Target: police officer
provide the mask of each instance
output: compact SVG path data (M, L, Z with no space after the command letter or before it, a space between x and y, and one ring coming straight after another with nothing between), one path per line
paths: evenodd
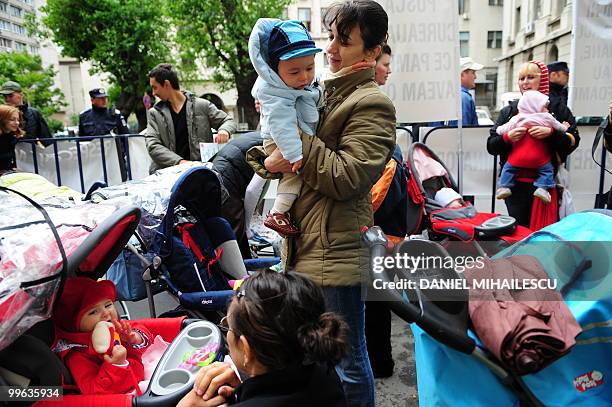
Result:
M92 108L86 110L80 113L79 120L79 137L87 137L109 135L112 129L117 134L129 134L129 130L124 119L119 110L108 108L108 96L104 88L94 88L89 92L91 99Z
M557 98L565 105L567 105L568 93L568 86L570 70L567 63L562 61L556 61L548 65L550 94L549 95L551 104L556 102Z

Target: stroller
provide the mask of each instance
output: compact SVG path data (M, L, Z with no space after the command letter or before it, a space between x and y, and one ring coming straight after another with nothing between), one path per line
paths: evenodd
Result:
M144 208L143 219L140 223L132 246L123 253L109 271L108 278L116 283L121 299L131 301L148 298L151 317L155 316L153 296L155 292L165 289L177 298L182 309L178 311L195 317L216 320L225 308L233 293L230 283L232 277L221 267L223 252L222 245L236 239L229 222L221 216L221 207L226 193L219 176L207 163L193 166L179 166L164 169L142 180L128 182L121 185L102 189L92 194L92 199L108 198L106 202L135 203ZM267 268L279 262L279 257L239 260L244 266L244 272Z
M455 208L444 207L433 198L441 188L449 188L458 192L458 187L449 171L441 160L423 143L412 143L409 149L407 162L405 166L408 185L408 193L407 234L412 235L427 231L427 237L432 240L439 241L447 239L466 242L479 241L499 242L500 246L518 241L529 234L530 230L516 224L516 220L509 216L479 212L468 202L464 202L461 207Z
M162 358L151 380L149 389L141 396L123 395L68 395L76 390L71 375L51 349L54 339L54 328L50 318L54 305L62 290L65 279L72 276L101 277L126 244L140 220L140 210L133 206L119 208L112 205L96 205L88 203L67 209L41 205L19 193L14 193L29 202L28 206L13 195L0 194L0 200L4 207L16 216L2 217L0 229L0 266L2 278L0 282L0 386L61 386L66 394L60 405L67 406L87 405L98 406L175 405L192 387L195 374L175 368L185 349L186 339L201 345L216 345L216 360L223 357L223 341L220 331L211 323L204 321L192 321L181 318L142 321L153 333L172 343ZM36 405L58 405L51 401L38 401ZM20 221L27 214L27 222Z
M573 214L498 253L494 258L504 258L520 254L533 256L541 262L549 278L557 279L560 283L562 295L569 309L583 330L570 353L534 373L520 376L490 354L470 328L468 313L468 294L466 290L455 290L444 293L448 301L433 301L430 290L412 289L385 290L384 295L391 309L400 317L410 323L415 339L419 401L422 406L452 406L595 406L612 405L612 390L606 378L612 374L612 335L609 322L612 315L612 299L609 288L612 283L612 268L607 243L609 231L612 226L612 211L590 211ZM423 253L434 256L449 255L436 241L410 240L395 248L395 253ZM370 247L372 258L387 255L387 240L380 230L375 227L363 233L364 242ZM440 270L424 269L413 274L413 279L462 278L458 275L444 276ZM392 283L405 275L400 270L389 269L371 276Z

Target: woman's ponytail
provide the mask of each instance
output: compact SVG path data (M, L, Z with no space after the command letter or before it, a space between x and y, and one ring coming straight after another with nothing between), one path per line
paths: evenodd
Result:
M340 317L331 312L327 312L320 315L318 321L315 323L303 325L298 331L298 340L302 348L307 361L336 364L346 355L348 348L347 338L348 330L348 325Z

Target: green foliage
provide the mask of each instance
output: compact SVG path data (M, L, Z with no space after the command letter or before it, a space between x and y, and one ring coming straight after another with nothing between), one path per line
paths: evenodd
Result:
M176 41L180 47L182 60L189 62L180 68L197 67L192 61L202 61L204 66L213 69L211 79L224 90L235 87L238 93L238 110L245 113L245 118L251 128L255 128L259 117L253 106L253 101L250 91L257 77L248 55L248 41L252 28L259 17L280 17L284 8L293 0L174 0L168 3L168 12L177 28Z
M47 29L39 29L36 33L51 39L61 46L63 55L91 61L94 72L110 74L110 80L119 87L123 96L124 106L118 106L126 115L132 112L135 102L144 91L148 83L147 72L158 63L168 60L170 54L168 37L169 21L163 14L164 0L48 0L46 5L42 8L42 22ZM29 30L35 26L30 17Z
M233 86L237 77L251 77L255 74L248 55L248 38L257 19L263 17L280 17L285 7L293 2L291 0L176 0L169 3L169 13L178 29L176 36L176 40L180 47L183 59L189 61L195 61L201 58L206 66L214 69L212 79L226 89Z
M48 118L47 121L48 126L52 135L64 129L64 123L56 119L50 118Z
M40 56L17 52L4 52L0 54L0 83L10 80L17 82L21 85L27 103L32 106L40 110L47 120L50 115L60 111L65 104L63 101L63 94L59 89L55 88L53 80L55 73L52 67L43 68Z
M78 126L80 118L80 117L79 113L73 113L70 115L69 124L71 126Z

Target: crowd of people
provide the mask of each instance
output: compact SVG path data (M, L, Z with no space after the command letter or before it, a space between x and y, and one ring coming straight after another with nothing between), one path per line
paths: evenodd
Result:
M212 159L230 195L223 209L226 217L239 220L233 224L244 256L249 250L245 235L247 225L244 195L253 177L269 178L282 174L275 202L264 224L285 237L284 260L286 272L260 272L249 277L233 297L222 323L233 364L215 363L199 371L194 388L178 406L216 406L227 402L245 406L275 405L375 406L374 377L389 377L394 369L390 340L391 314L386 304L362 301L361 293L362 276L368 275L369 255L361 243L361 227L379 223L388 235L402 235L380 215L373 214L372 189L379 178L403 161L395 140L396 113L393 104L380 88L390 77L392 52L388 41L388 17L381 5L372 0L357 0L338 3L327 9L324 20L330 36L325 50L329 71L320 81L315 76L314 55L320 51L301 22L259 19L249 41L250 56L259 75L253 93L261 112L261 132L232 139L237 127L231 116L207 100L181 89L177 72L170 64L159 64L147 74L152 92L146 95L148 122L144 135L152 163L150 171L201 159L199 143L231 143ZM530 61L518 69L518 87L523 97L502 109L486 143L488 153L499 156L502 169L498 198L504 199L510 215L521 225L534 228L534 218L549 210L557 210L554 174L581 142L575 119L567 104L568 64ZM55 321L67 341L86 342L98 321L113 321L125 342L103 359L93 358L81 349L70 349L64 358L83 393L126 392L133 388L132 377L141 375L140 355L152 339L143 326L120 323L113 302L117 294L109 284L75 279L66 285L57 311L65 313ZM24 103L21 87L15 82L5 82L0 90L7 104L0 106L0 170L15 169L14 144L22 137L37 139L52 137L40 112ZM89 91L92 107L79 115L79 136L87 137L130 132L120 111L108 108L108 95L102 87ZM471 91L482 65L469 58L461 58L462 125L478 125ZM612 150L612 100L603 127L606 147ZM249 166L243 157L254 147L262 153L249 156ZM394 197L404 200L405 190Z

